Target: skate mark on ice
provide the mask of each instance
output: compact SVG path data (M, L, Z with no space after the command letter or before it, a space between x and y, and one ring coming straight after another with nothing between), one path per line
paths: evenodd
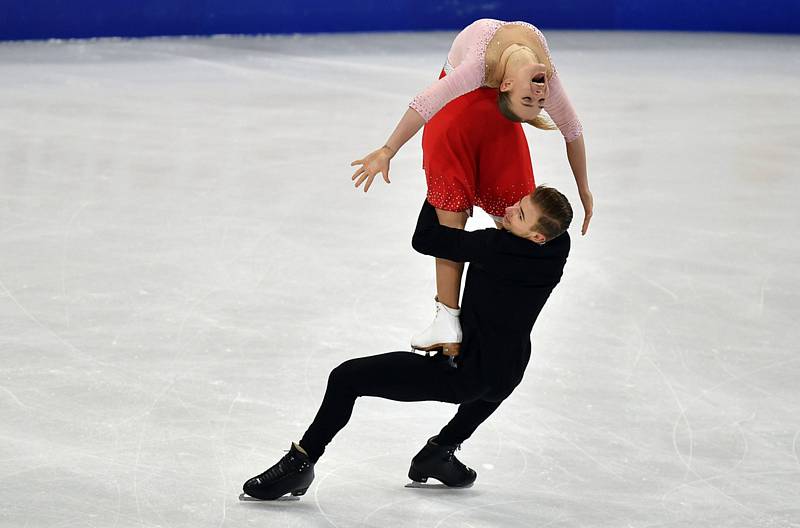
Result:
M559 524L567 520L573 520L573 517L570 517L562 513L561 513L554 519L540 526L539 528L545 528L554 524L559 523Z
M514 447L522 457L523 461L523 465L521 470L518 474L523 475L527 472L528 466L528 459L527 455L525 451L519 443L513 442Z
M800 437L800 430L798 430L795 434L792 445L792 451L796 461L799 466L800 464L800 457L798 456L798 452L797 448L798 440Z
M557 430L542 420L541 425L547 429L551 433L556 436L579 452L598 466L615 477L624 481L626 480L624 476L615 470L613 466L605 463L565 436L562 432ZM582 481L586 479L568 471L564 466L559 464L559 467L566 472L574 476Z
M420 76L420 70L416 69L396 66L385 66L381 64L373 63L363 63L347 61L339 59L320 58L310 56L292 55L292 54L270 51L269 57L284 58L290 63L305 63L315 65L320 65L331 66L332 70L342 67L352 68L357 74L361 74L366 70L371 70L377 73L400 73ZM427 80L427 76L421 78Z
M139 470L141 461L142 449L146 432L148 428L146 421L147 417L151 416L156 407L164 396L173 388L179 375L174 375L170 381L166 383L164 387L154 399L149 408L141 414L141 418L145 421L140 428L136 451L136 456L133 471L133 480L134 496L137 512L140 522L144 522L142 517L141 504L139 492ZM173 363L179 352L179 350L173 358Z
M121 515L122 498L122 494L119 482L114 481L115 486L117 495L116 507L115 516L115 520L112 528L116 528L119 524L120 519Z
M237 395L232 400L225 417L221 434L221 457L218 451L215 451L219 465L219 470L222 478L224 491L228 489L229 485L228 479L225 470L225 458L227 454L226 445L226 439L228 427L234 406L239 400L241 393L237 391ZM222 516L218 526L221 528L224 524L227 518L227 492L222 492Z
M734 382L744 382L745 379L757 373L777 367L782 367L800 361L800 358L795 358L783 361L777 361L764 366L760 367L723 381L707 389L703 389L700 396L697 397L690 401L690 404L712 392L717 390L722 387Z
M693 446L694 440L693 431L689 422L686 416L686 410L678 399L670 383L664 378L669 388L676 400L681 410L681 414L674 424L672 438L674 448L679 457L686 467L685 479L691 474L699 478L694 482L700 484L705 484L721 495L753 514L757 515L760 514L712 484L711 480L726 476L723 474L713 475L709 477L703 477L692 467L693 455ZM677 428L682 418L689 433L689 454L688 463L681 453L677 445ZM664 501L667 494L662 496L662 502Z
M12 232L17 231L21 231L23 227L24 227L30 223L26 221L22 221L12 224L6 224L4 228L0 229L0 235L5 235Z
M664 373L656 363L648 356L647 360L659 374L672 395L678 407L680 413L673 425L672 438L673 449L686 468L685 479L690 473L694 473L692 466L694 437L692 428L687 416L686 409L680 400L672 385ZM684 421L689 437L689 448L688 459L685 458L678 445L677 438L677 433L680 422Z
M521 499L523 500L503 501L484 504L462 509L457 509L451 513L440 519L438 523L433 528L438 528L450 518L456 515L468 512L472 510L476 510L490 508L496 506L509 505L507 504L526 503L530 502L534 499Z
M704 483L721 495L753 514L760 515L760 513L747 506L710 483L710 481L723 475L714 475L707 477L703 477L687 464L677 447L676 440L676 433L678 424L683 417L686 422L688 428L689 424L685 417L686 411L677 399L676 400L681 408L682 413L676 422L673 431L673 445L681 460L686 466L689 472L698 478L692 484ZM687 408L712 392L716 391L720 388L735 382L740 382L747 383L745 380L751 376L760 372L795 363L800 360L800 358L789 359L789 360L773 362L769 364L749 371L721 382L707 389L702 390L699 395L691 399L686 405ZM672 386L667 382L664 374L650 358L646 358L657 370L675 396ZM662 496L662 501L669 494L676 490L670 490ZM794 450L795 458L797 459L797 452ZM792 449L795 450L796 442ZM691 427L689 430L691 439ZM680 489L679 485L676 489ZM800 465L800 458L798 462Z
M73 355L95 365L117 371L123 371L123 369L114 365L101 362L79 349L74 345L70 343L52 329L43 323L26 309L18 300L6 286L2 280L0 280L0 292L5 293L8 298L14 303L25 316L41 328L74 353Z
M189 319L193 317L198 307L206 302L207 299L212 295L224 290L221 288L213 288L207 292L200 298L194 300L185 313L180 324L178 332L175 339L176 343L176 352L172 357L173 362L177 359L180 354L181 350L180 346L182 342L184 329Z
M60 276L62 300L63 301L64 315L67 327L70 327L70 316L66 288L66 281L65 277L66 273L67 251L70 229L74 221L89 204L89 202L81 204L73 214L64 227L63 237L62 238Z
M314 501L318 510L329 524L337 528L339 527L324 510L321 505L319 498L319 493L327 479L340 470L354 466L358 466L362 465L366 462L389 456L395 456L398 452L396 451L392 452L390 451L376 456L361 458L356 461L346 464L341 465L324 475L319 481L317 485L314 489Z
M720 350L712 347L711 352L723 373L730 378L734 378L738 376L738 374L732 370L720 356ZM766 396L773 396L773 394L768 391L761 388L748 381L743 380L742 384L753 390L761 393ZM693 403L696 398L694 398L690 401Z
M650 278L635 272L630 273L639 279L644 282L665 293L671 297L675 302L679 301L679 297L677 294L660 283Z
M756 413L754 412L749 418L735 422L737 426L738 432L741 436L744 446L742 455L733 467L722 473L705 478L701 477L694 469L692 473L701 478L679 484L670 490L664 493L661 498L662 503L666 502L668 496L681 490L695 485L704 483L708 484L712 481L728 478L737 478L741 476L741 473L734 473L744 461L749 451L749 443L744 432L741 423L755 419Z
M648 451L649 448L633 441L603 427L596 427L582 421L572 418L567 415L546 407L538 406L535 411L526 411L523 416L529 416L544 411L564 421L571 423L591 432L598 436L604 436L616 440L629 447L642 451ZM529 452L533 452L529 449L525 450Z
M725 497L730 499L749 511L755 514L762 515L769 515L766 513L757 511L744 505L723 492L710 483L714 481L719 481L727 479L747 479L755 477L790 476L796 475L796 471L792 470L782 470L778 471L748 472L741 472L734 474L728 473L717 475L706 478L701 478L680 484L664 494L664 497L683 488L693 487L698 484L705 484L714 490L719 492Z
M24 409L30 409L31 407L21 402L13 392L9 389L3 386L0 386L0 390L8 394L15 403L20 407Z
M741 502L711 483L716 480L729 476L730 471L721 474L704 477L698 473L691 465L691 458L693 442L692 430L686 416L688 408L705 396L727 385L737 382L749 384L746 379L760 372L787 365L800 361L799 357L783 361L777 361L732 377L709 388L701 391L699 395L691 399L683 406L677 397L672 386L667 380L665 375L651 359L647 358L650 363L654 366L672 392L681 410L681 414L676 421L673 430L673 447L681 460L687 468L687 476L691 474L698 478L685 485L704 484L722 496L753 515L764 515L764 512L759 512ZM690 434L690 456L688 464L677 447L677 428L682 418L685 422ZM668 495L684 487L678 486L662 495L662 503ZM743 459L737 463L737 467L742 463ZM795 450L795 458L798 458Z
M367 520L379 511L386 508L400 504L415 501L417 500L416 496L411 498L398 500L389 502L383 505L376 508L367 514L361 521L361 526L368 526Z
M767 283L771 280L769 275L764 277L761 283L760 287L758 305L757 303L758 317L763 316L765 301L765 292L767 287Z
M266 78L279 81L295 82L305 80L304 77L270 69L255 68L222 62L222 61L196 57L186 53L153 51L152 54L158 56L182 59L202 65L212 67L251 81L260 78ZM336 91L344 91L354 94L360 94L369 97L376 97L377 93L369 88L328 81L318 79L314 82L316 86ZM406 100L408 95L384 90L378 95L387 99Z

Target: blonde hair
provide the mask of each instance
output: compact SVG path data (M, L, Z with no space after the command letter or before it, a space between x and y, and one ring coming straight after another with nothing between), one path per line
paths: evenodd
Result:
M557 126L547 114L541 114L530 120L526 121L526 123L535 127L542 130L558 130Z
M545 113L541 113L532 119L527 121L524 120L515 114L511 109L511 99L509 93L500 91L499 86L492 86L498 88L498 105L502 114L508 119L515 122L525 122L530 125L542 130L558 130L558 128L549 116ZM546 52L542 53L542 49L538 47L536 50L528 48L533 54L536 61L541 63L540 55L548 58L545 64L546 68L545 74L549 79L553 74L552 65Z

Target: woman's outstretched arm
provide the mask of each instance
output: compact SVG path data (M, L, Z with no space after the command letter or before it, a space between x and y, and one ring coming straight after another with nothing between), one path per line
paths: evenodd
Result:
M442 108L449 102L481 86L483 74L483 61L476 55L468 58L446 75L441 77L420 93L409 103L409 107L383 147L369 154L365 158L353 161L350 166L359 165L352 177L356 187L367 181L363 191L368 191L374 178L378 173L382 173L385 181L389 184L389 162L404 144L409 140Z
M578 189L580 198L584 209L584 220L582 225L581 234L585 236L593 213L593 199L592 194L589 188L587 173L585 147L583 134L576 139L566 143L566 148L568 160L574 176Z
M389 162L404 144L410 140L422 127L425 123L423 117L415 110L409 107L386 142L384 146L368 154L365 158L353 161L350 166L359 165L352 177L356 188L366 181L364 192L368 191L375 176L381 172L386 183L390 183L389 176Z
M584 219L581 230L582 235L586 235L593 211L593 198L589 189L583 128L571 102L563 86L558 73L554 73L549 82L549 94L545 103L544 108L562 133L565 139L567 157L575 179L584 210Z

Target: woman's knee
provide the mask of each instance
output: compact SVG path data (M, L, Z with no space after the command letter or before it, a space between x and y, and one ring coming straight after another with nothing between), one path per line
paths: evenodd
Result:
M464 229L469 215L465 212L456 212L443 210L437 208L436 211L439 222L442 225L453 228Z

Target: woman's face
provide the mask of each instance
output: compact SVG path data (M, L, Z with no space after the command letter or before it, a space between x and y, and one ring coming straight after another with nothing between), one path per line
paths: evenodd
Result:
M545 104L548 93L548 89L545 65L538 62L534 55L524 50L515 53L521 57L512 57L515 61L509 61L509 66L506 77L501 85L500 90L508 93L510 100L510 108L515 114L526 122L538 116Z

